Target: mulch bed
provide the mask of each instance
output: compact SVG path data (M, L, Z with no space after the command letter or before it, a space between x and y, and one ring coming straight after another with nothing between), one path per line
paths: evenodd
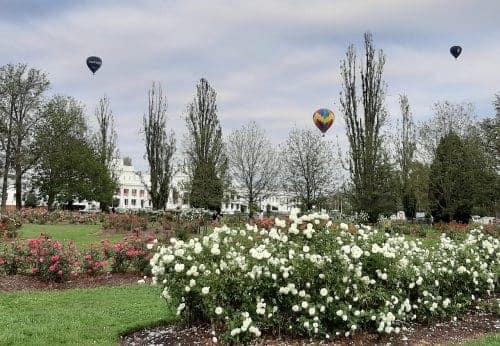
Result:
M51 283L41 281L29 275L0 276L0 292L39 291L48 291L81 288L90 288L105 287L129 285L136 285L138 280L142 278L140 275L127 273L109 273L94 277L89 277L81 276L69 281L62 283Z
M500 315L476 311L472 311L455 321L442 322L427 326L419 324L408 324L399 335L387 336L382 336L372 333L359 333L350 338L336 338L329 342L279 337L275 335L266 335L252 345L259 346L267 345L274 346L333 345L354 345L358 346L371 345L455 345L490 334L500 333ZM184 327L173 325L168 325L139 331L123 336L120 341L122 346L157 345L216 345L212 340L211 327L206 325L191 327Z

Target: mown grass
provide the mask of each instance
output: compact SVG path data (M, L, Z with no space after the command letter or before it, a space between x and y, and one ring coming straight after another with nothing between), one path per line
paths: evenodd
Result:
M112 242L118 242L123 240L124 236L119 234L113 235L104 235L102 232L102 225L76 225L72 224L62 225L47 225L25 224L19 229L18 234L20 239L31 239L38 238L41 233L46 233L52 238L66 244L71 240L75 241L77 248L82 248L90 247L91 244L98 244L101 240L108 239Z
M0 345L116 345L121 334L134 330L166 323L174 320L174 314L160 297L160 293L158 287L144 286L126 286L122 287L66 290L65 291L0 293Z
M479 339L467 342L461 345L466 346L496 346L500 345L500 333L496 333L498 334L490 335L486 336Z

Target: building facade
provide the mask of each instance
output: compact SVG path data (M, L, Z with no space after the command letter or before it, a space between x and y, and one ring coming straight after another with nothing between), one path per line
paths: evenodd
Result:
M133 165L125 165L122 161L115 166L117 167L115 173L118 178L118 187L115 193L113 207L126 210L148 210L152 209L152 205L150 196L148 192L150 185L150 175L142 172L136 171ZM172 177L171 185L167 205L167 210L176 210L189 209L188 195L184 187L188 181L188 175L178 171ZM298 206L298 201L288 194L282 193L278 193L257 202L261 210L265 211L269 210L279 213L289 213L292 208ZM248 213L248 203L243 196L244 194L241 189L235 188L233 192L225 194L221 207L222 214Z

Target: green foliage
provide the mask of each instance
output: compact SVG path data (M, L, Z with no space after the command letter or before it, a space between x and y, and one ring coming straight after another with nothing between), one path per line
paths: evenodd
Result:
M18 231L19 229L22 225L22 219L18 217L15 216L17 215L1 215L0 213L0 238L13 238L17 237Z
M453 219L457 221L468 222L475 206L475 211L480 211L479 207L490 212L494 210L496 195L496 187L497 175L488 160L485 159L484 152L475 140L471 139L464 140L452 132L442 138L437 148L434 160L431 166L429 192L432 213L436 221L448 222Z
M429 185L430 165L417 161L413 161L411 165L410 174L410 188L412 193L414 194L416 206L417 211L423 211L427 212L430 211L429 198Z
M70 203L74 200L100 200L111 204L116 185L112 178L109 170L100 160L99 156L89 143L87 136L87 126L83 112L83 107L70 97L56 96L45 105L44 116L37 129L37 150L40 158L33 179L33 183L48 200L48 205L50 209L56 199L65 203Z
M223 186L221 178L217 175L214 164L210 162L206 163L201 163L197 165L191 182L190 201L190 205L194 208L201 208L211 210L216 210L220 209L223 196Z
M132 271L136 273L146 274L150 274L149 260L152 256L152 252L151 250L154 239L152 236L146 236L137 231L135 235L125 237L124 241L116 244L112 244L108 241L103 241L102 244L105 258L110 261L111 271L116 272L123 273L128 271Z
M443 234L434 246L424 246L420 240L410 240L396 233L391 234L365 227L332 224L327 215L312 214L298 217L295 210L290 217L290 223L277 219L269 230L248 225L244 228L232 229L226 227L216 228L202 237L192 239L188 242L173 240L170 246L159 245L151 261L153 281L163 288L162 296L171 304L177 304L177 314L187 322L203 321L211 324L225 341L238 344L247 342L265 332L271 334L282 333L305 337L326 338L340 333L347 336L365 330L388 334L397 333L409 321L432 321L449 318L465 311L482 295L492 293L498 286L499 263L496 254L500 248L500 241L477 229L466 233L463 238L455 240Z
M153 84L148 93L149 101L148 112L143 115L143 130L146 147L146 157L148 161L150 174L150 185L149 192L154 210L162 210L166 208L173 169L173 157L176 147L174 133L168 134L166 128L166 118L167 102L162 90L161 84Z
M12 169L15 175L16 206L19 210L22 206L23 184L23 176L34 164L37 160L37 152L34 140L34 129L40 118L40 109L43 99L43 95L50 85L45 73L35 68L30 68L25 64L8 64L0 67L0 146L4 152L2 166L2 208L6 207L7 191L7 180Z
M224 189L228 182L227 175L228 160L224 152L224 147L222 139L222 129L217 115L216 92L206 79L201 79L196 88L196 94L192 103L188 105L188 112L186 119L188 133L186 147L187 165L186 169L190 177L190 181L187 187L191 207L218 210L222 202Z
M130 233L133 229L138 229L142 231L146 231L148 227L148 219L146 216L127 214L109 214L105 216L103 225L103 229L107 231L111 231L117 233Z
M39 202L38 197L32 192L30 192L26 194L24 203L24 207L29 208L34 208L38 206Z

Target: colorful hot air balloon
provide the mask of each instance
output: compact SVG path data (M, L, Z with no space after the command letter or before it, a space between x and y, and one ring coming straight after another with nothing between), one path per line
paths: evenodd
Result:
M453 46L450 48L450 52L455 58L456 60L461 53L462 51L462 48L459 46Z
M313 119L314 123L319 130L324 134L331 126L333 123L335 119L335 117L334 113L330 110L325 108L321 108L316 111L313 115Z
M96 71L101 67L102 63L102 62L101 58L95 56L91 56L87 58L86 63L89 69L95 74Z

